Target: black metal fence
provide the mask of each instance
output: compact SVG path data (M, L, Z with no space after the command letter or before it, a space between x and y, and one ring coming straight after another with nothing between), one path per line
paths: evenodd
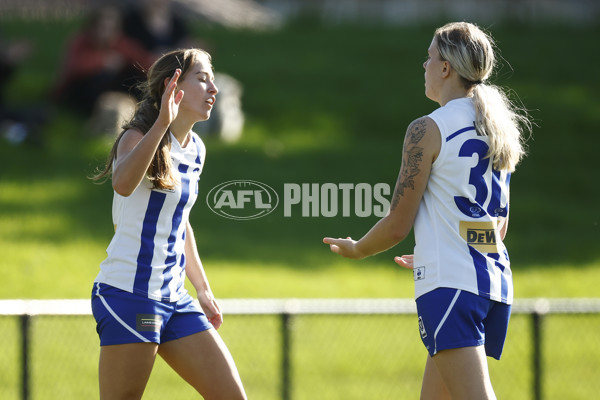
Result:
M226 317L220 332L233 354L250 398L294 400L307 399L417 399L426 354L420 342L416 325L414 301L398 299L308 300L282 300L221 300L221 306ZM498 398L547 400L594 398L600 390L597 372L600 368L600 299L522 299L515 302L505 353L500 363L490 362L490 372ZM0 336L3 340L0 356L0 399L97 399L97 363L98 343L88 300L0 300ZM159 360L155 367L144 398L193 398L198 396Z

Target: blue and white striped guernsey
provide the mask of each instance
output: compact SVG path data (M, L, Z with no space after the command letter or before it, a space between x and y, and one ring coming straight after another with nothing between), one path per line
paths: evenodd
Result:
M100 264L100 271L95 281L152 299L165 302L175 302L187 292L184 286L186 261L184 251L186 225L190 211L198 195L198 183L205 159L206 149L201 139L194 133L190 131L190 139L184 148L171 133L171 157L176 176L180 183L171 191L153 189L150 181L146 177L129 197L124 197L114 192L112 212L115 233L107 251L108 257Z
M461 289L495 301L511 304L513 299L512 275L507 251L498 234L498 219L508 215L508 194L510 174L505 171L497 171L492 168L490 158L485 158L489 148L488 138L477 134L474 126L475 112L472 98L454 99L429 115L437 125L441 133L441 150L433 165L428 183L416 217L414 228L416 244L414 252L414 266L415 296L418 297L434 289L441 287Z

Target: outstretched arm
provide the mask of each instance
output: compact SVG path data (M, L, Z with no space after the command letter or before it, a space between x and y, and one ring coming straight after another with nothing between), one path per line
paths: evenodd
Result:
M440 150L440 134L436 124L429 117L423 117L414 121L409 125L404 141L402 163L391 204L388 214L376 223L370 231L357 242L349 238L344 239L324 238L323 242L330 245L330 250L348 258L360 259L386 250L405 239L411 230L430 175L431 167Z

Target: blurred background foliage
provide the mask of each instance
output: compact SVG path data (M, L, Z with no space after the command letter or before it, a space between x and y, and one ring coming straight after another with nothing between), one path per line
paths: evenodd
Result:
M393 264L392 256L411 252L412 238L392 250L360 262L339 259L320 243L323 236L361 236L377 221L377 217L302 218L297 207L291 217L284 217L282 206L264 218L247 221L227 220L212 213L204 200L210 188L233 179L257 180L274 188L282 196L284 183L388 183L393 189L399 168L404 131L410 122L438 107L424 96L423 63L434 29L445 21L416 23L409 26L348 23L329 24L310 16L298 16L277 29L230 29L197 21L189 23L195 37L208 44L216 71L225 72L242 82L245 125L241 140L227 144L212 136L204 137L209 152L200 185L200 194L191 217L201 256L218 297L412 297L412 278ZM597 73L599 25L538 24L506 22L482 24L495 38L503 59L492 82L513 89L512 96L527 108L536 124L527 157L513 176L510 228L506 241L514 264L517 296L596 296L600 269L597 150L600 146L600 79ZM37 146L0 142L0 224L1 270L5 272L0 298L86 297L112 234L110 183L98 186L86 178L103 163L113 138L89 136L84 118L49 102L48 93L57 75L66 40L84 21L78 16L67 18L0 18L0 28L5 39L27 38L35 50L10 83L6 96L12 105L39 105L52 115ZM47 285L59 276L60 285Z

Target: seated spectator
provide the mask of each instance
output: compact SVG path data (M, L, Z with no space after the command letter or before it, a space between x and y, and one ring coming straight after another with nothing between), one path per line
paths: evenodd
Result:
M55 95L60 102L77 111L87 114L91 113L101 95L106 92L119 92L129 94L138 97L137 92L134 87L135 83L144 78L144 71L152 64L154 57L135 41L125 36L122 31L122 14L118 8L104 5L92 12L88 22L83 30L74 35L68 46L58 84L55 91Z

